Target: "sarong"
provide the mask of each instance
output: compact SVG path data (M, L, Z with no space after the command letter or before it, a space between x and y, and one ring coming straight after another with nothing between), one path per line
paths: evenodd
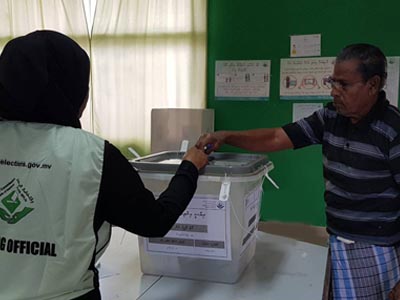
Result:
M400 259L400 245L392 246L377 246L359 242L347 243L338 240L336 236L331 235L329 241L331 256L331 274L333 299L338 300L351 300L387 300L389 292L400 279L400 269L399 265Z

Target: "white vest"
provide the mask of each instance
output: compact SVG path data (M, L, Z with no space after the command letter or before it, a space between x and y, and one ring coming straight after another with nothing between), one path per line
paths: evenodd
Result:
M0 299L14 300L27 299L72 299L93 290L93 272L88 270L90 264L98 249L105 249L110 233L110 224L105 224L100 231L97 244L93 226L94 214L97 201L102 173L104 146L103 140L83 130L48 124L18 122L12 121L0 121Z

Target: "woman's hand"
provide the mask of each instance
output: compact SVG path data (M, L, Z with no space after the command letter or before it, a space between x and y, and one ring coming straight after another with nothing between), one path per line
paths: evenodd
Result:
M187 160L192 162L197 168L199 170L208 164L208 156L203 149L199 149L195 147L191 147L185 154L183 158L183 160Z

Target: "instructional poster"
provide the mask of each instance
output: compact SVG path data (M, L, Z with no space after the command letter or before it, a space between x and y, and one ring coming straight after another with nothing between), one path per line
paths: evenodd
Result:
M150 253L157 253L165 255L206 258L208 259L231 260L230 220L230 206L229 201L219 201L218 197L213 195L195 195L187 208L178 219L175 224L165 237L159 238L145 238L145 249Z
M270 95L270 60L245 60L241 61L216 61L215 76L215 97L219 100L268 100Z
M328 77L332 75L335 61L335 57L321 57L317 58L305 58L281 59L280 80L280 98L285 100L318 99L323 99L327 100L331 99L329 86L327 84Z

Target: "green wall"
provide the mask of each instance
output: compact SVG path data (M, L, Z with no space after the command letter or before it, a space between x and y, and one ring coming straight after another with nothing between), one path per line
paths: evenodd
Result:
M335 56L342 47L351 43L365 42L377 45L389 56L400 56L400 23L399 18L400 4L397 0L383 1L361 0L309 0L297 1L291 0L281 1L259 0L208 0L208 11L207 107L215 109L215 130L234 130L264 127L277 127L292 121L292 104L296 102L316 102L314 101L291 101L279 100L279 59L289 57L290 35L299 34L321 34L321 56ZM265 181L261 216L261 220L277 220L287 222L300 222L316 225L325 225L324 209L321 146L314 146L295 151L291 150L267 154L276 167L270 174L280 187L277 191L269 182ZM265 60L271 60L270 101L227 101L215 100L214 94L215 60ZM224 146L221 151L242 152L236 148Z

